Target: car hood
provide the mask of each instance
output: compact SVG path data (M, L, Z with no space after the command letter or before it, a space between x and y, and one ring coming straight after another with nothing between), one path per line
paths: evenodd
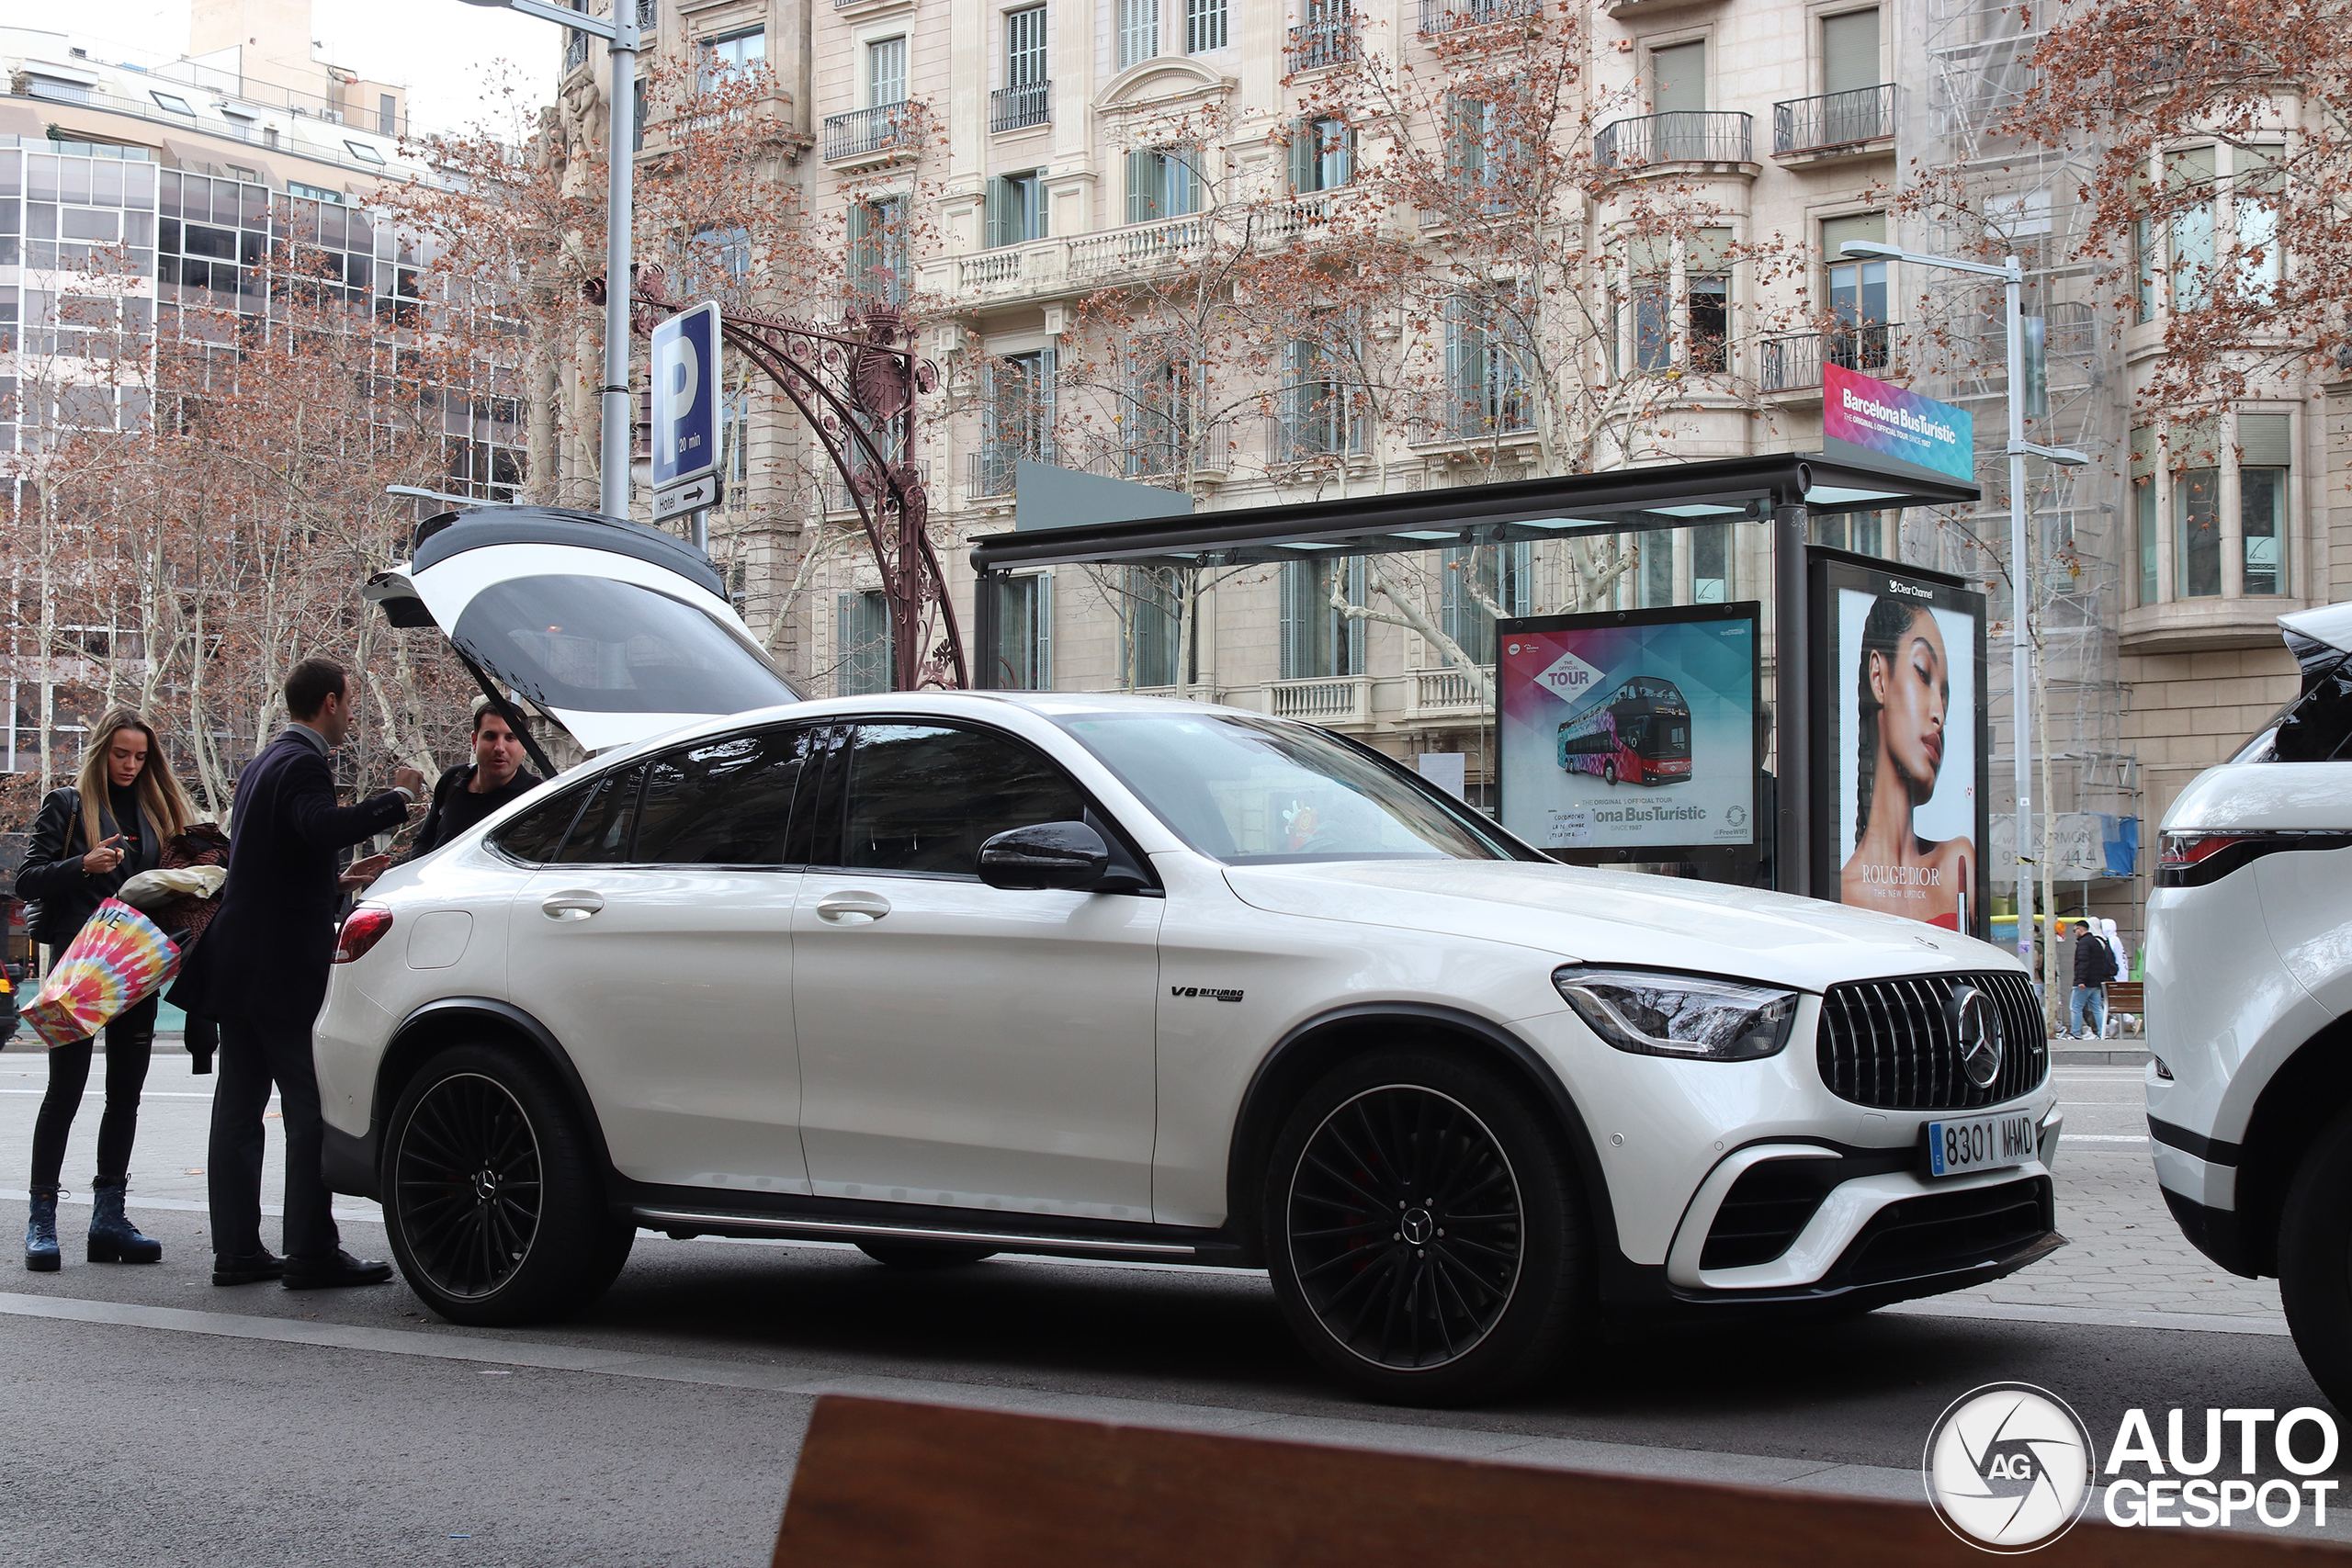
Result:
M1274 912L1512 943L1567 959L1705 971L1818 990L1843 980L1894 975L2019 968L2015 957L1992 945L1909 919L1791 896L1677 878L1521 862L1396 861L1227 867L1227 882L1246 904Z

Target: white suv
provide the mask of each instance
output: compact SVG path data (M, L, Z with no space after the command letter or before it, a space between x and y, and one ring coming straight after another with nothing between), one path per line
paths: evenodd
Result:
M2279 624L2302 669L2302 691L2229 762L2197 777L2163 820L2157 887L2149 899L2146 973L2147 1092L2153 1155L2167 1202L2191 1241L2223 1268L2245 1276L2278 1275L2290 1325L2316 1382L2341 1408L2352 1409L2352 603L2280 617Z
M945 1266L1003 1251L1266 1268L1300 1341L1359 1389L1401 1402L1463 1402L1523 1384L1585 1346L1602 1309L1713 1314L1751 1303L1848 1310L1970 1286L2055 1249L2050 1171L2059 1131L2039 1013L2024 971L2000 950L1914 922L1788 897L1557 865L1370 749L1314 728L1226 708L1120 696L936 692L777 704L675 728L699 680L729 694L773 681L703 568L649 531L540 512L461 518L369 589L405 625L435 618L486 671L616 747L375 886L346 924L316 1048L334 1186L383 1200L395 1257L420 1297L458 1322L525 1322L591 1302L620 1269L635 1232L851 1240L888 1264ZM645 738L623 738L630 692L646 692Z

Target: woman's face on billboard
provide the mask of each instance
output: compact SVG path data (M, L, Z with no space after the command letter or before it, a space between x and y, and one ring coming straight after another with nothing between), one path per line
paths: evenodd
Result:
M1873 654L1872 688L1880 705L1880 742L1911 790L1915 805L1922 804L1933 794L1944 754L1944 729L1951 689L1945 646L1933 615L1923 607L1915 613L1895 648L1891 663L1884 655Z

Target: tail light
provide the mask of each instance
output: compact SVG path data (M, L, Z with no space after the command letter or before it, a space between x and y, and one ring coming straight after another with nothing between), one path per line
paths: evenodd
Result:
M2330 830L2211 832L2190 829L2163 833L2155 884L2160 887L2188 887L2211 885L2265 854L2285 851L2324 851L2352 847L2352 833Z
M333 962L338 964L350 963L366 954L392 928L394 918L390 909L381 905L363 903L356 907L343 923Z

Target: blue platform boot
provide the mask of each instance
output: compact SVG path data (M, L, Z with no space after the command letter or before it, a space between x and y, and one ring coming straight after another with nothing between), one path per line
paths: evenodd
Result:
M26 1235L25 1258L27 1269L38 1272L54 1272L61 1268L61 1256L56 1229L56 1215L59 1194L56 1188L36 1189L29 1190L30 1209Z
M151 1263L160 1261L163 1250L160 1243L141 1235L128 1219L125 1212L126 1182L122 1179L99 1179L93 1186L94 1212L88 1238L87 1258L89 1262Z

